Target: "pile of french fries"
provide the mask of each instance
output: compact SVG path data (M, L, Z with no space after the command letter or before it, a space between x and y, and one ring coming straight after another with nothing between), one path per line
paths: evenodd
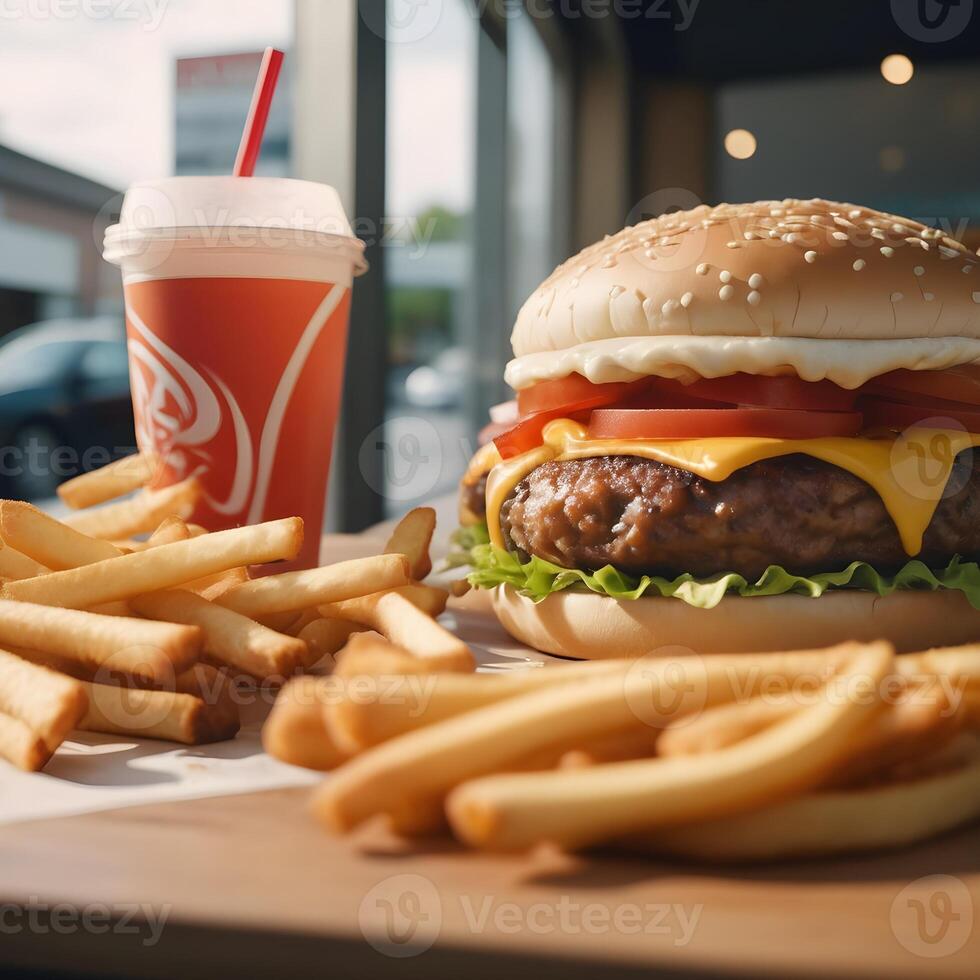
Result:
M195 744L232 738L241 728L235 686L244 683L278 686L336 653L355 630L380 628L406 647L420 647L434 670L472 669L473 657L467 646L434 621L449 594L418 582L432 569L427 555L436 517L429 507L415 510L400 524L384 554L317 568L251 578L250 567L295 558L303 542L303 522L297 517L212 533L187 522L201 491L194 478L161 490L148 490L157 461L140 454L69 481L59 491L64 503L77 510L62 523L24 502L0 500L0 757L27 771L41 770L72 730L93 731Z
M522 850L544 843L570 849L610 845L706 859L770 859L896 846L934 835L980 815L980 646L896 656L889 643L847 644L826 650L773 654L602 661L493 673L439 670L380 621L376 633L356 633L338 654L333 676L298 678L283 689L265 729L266 746L279 759L331 773L314 795L313 812L333 832L344 833L378 817L398 833L410 837L449 830L466 845L489 850Z

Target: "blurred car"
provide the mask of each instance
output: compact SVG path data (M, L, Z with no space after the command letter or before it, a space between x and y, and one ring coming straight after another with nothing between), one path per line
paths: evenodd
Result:
M125 331L122 319L110 317L45 321L18 329L0 341L0 489L5 496L31 500L51 496L60 482L85 468L91 468L132 450L135 444Z
M423 409L449 409L461 406L469 379L472 359L470 353L463 347L450 347L438 354L431 364L418 366L405 379L405 399L410 406Z

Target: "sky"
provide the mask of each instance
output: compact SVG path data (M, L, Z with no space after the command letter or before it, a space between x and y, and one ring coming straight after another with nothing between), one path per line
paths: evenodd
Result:
M292 0L0 0L0 142L120 189L135 180L170 174L173 166L173 68L176 57L262 49L266 44L289 47L293 32ZM463 12L463 0L438 0L428 9L436 14L422 37L389 44L389 212L412 215L436 201L461 210L468 207L472 192L476 19Z

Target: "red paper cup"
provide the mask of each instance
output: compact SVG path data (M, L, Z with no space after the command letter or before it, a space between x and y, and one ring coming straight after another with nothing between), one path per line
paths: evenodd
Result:
M296 515L304 518L306 533L303 551L292 567L309 567L317 563L333 440L342 394L352 279L365 269L362 243L352 236L336 192L324 185L284 179L218 177L186 178L136 185L126 195L119 224L106 231L105 258L122 266L136 431L140 449L155 452L162 461L153 486L164 486L195 475L204 490L193 520L212 530Z

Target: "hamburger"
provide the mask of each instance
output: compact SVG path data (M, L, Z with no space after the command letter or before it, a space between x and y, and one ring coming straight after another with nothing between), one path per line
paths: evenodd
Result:
M497 407L490 441L475 456L462 482L461 515L472 560L471 584L489 590L500 621L518 639L545 652L576 657L638 656L672 645L702 653L823 647L847 639L888 639L901 651L980 640L980 359L980 261L963 244L917 221L859 206L816 199L702 207L641 222L595 244L560 266L525 303L516 321L505 379L516 392L515 404Z

